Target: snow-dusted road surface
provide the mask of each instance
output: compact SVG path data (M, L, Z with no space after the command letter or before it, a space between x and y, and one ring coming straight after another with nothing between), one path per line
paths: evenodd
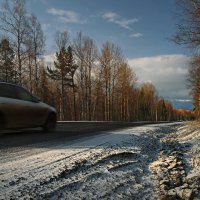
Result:
M177 124L161 124L157 125L149 125L123 129L115 131L106 131L100 135L87 137L73 141L45 142L27 146L22 148L0 149L0 199L95 199L157 199L154 189L155 182L149 170L149 164L156 160L159 152L160 144L160 138L167 132Z

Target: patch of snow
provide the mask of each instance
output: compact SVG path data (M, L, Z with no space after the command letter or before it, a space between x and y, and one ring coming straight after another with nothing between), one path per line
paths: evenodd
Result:
M42 146L41 144L30 146L24 151L18 151L11 154L3 152L0 152L0 178L1 182L0 189L0 199L64 199L148 199L152 200L157 199L156 193L154 191L155 185L155 181L149 169L149 165L157 158L160 146L160 139L165 133L178 124L169 124L149 125L131 128L126 128L116 131L110 131L103 134L70 142L63 141L57 144L46 143Z

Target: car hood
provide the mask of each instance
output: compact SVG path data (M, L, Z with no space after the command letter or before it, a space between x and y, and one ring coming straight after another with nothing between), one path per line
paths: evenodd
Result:
M56 109L53 107L49 105L48 104L41 101L39 103L40 105L45 107L56 113Z

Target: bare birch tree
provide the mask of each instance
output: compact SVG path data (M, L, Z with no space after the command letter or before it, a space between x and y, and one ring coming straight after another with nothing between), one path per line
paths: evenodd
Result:
M23 84L22 83L23 75L22 77L23 69L23 63L25 59L26 50L25 45L25 41L28 30L27 25L27 19L25 5L25 0L4 0L2 7L0 11L0 20L1 22L0 29L5 32L8 36L16 56L17 62L17 75L19 79L19 84Z
M78 33L76 38L74 41L74 50L76 57L77 62L79 66L79 67L77 75L77 80L79 84L80 91L80 95L79 95L81 102L80 101L81 109L81 114L80 112L81 119L90 120L92 120L92 115L93 111L92 105L93 105L92 101L93 101L92 95L93 87L93 79L94 69L96 66L95 62L97 61L97 49L95 44L93 40L90 38L86 36L82 37L82 33Z
M112 117L113 110L113 106L114 96L115 92L116 80L120 65L122 63L123 57L120 48L114 44L109 42L107 42L102 45L101 54L99 58L100 66L101 81L103 90L105 95L104 104L105 109L104 116L104 120L112 120L113 116Z
M39 74L39 59L42 54L44 51L44 35L42 30L41 25L36 16L32 14L29 18L28 16L28 33L26 39L26 43L28 62L29 69L30 87L32 91L34 87L34 89L33 93L38 94ZM34 82L34 86L33 84Z
M130 121L131 111L131 109L134 109L134 104L132 104L133 106L131 107L132 90L133 91L134 91L135 85L136 80L137 80L136 76L134 72L128 65L126 61L123 61L120 66L118 71L116 83L115 97L113 94L113 97L117 99L116 103L114 105L114 109L117 110L118 108L117 116L118 114L118 120L125 121Z
M67 49L69 45L69 37L70 39L69 34L67 31L62 31L64 32L57 31L55 35L55 42L58 49L59 50L61 50L63 48Z

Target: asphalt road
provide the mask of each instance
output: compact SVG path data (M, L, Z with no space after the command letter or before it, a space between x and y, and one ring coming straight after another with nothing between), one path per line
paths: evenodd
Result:
M4 149L8 149L14 147L20 147L32 145L39 143L51 142L55 143L63 140L70 141L78 139L103 133L103 131L109 130L113 130L122 128L127 127L131 127L143 125L153 123L151 122L58 122L57 125L56 131L53 133L49 133L43 132L39 129L34 129L11 131L4 131L0 136L0 150Z

